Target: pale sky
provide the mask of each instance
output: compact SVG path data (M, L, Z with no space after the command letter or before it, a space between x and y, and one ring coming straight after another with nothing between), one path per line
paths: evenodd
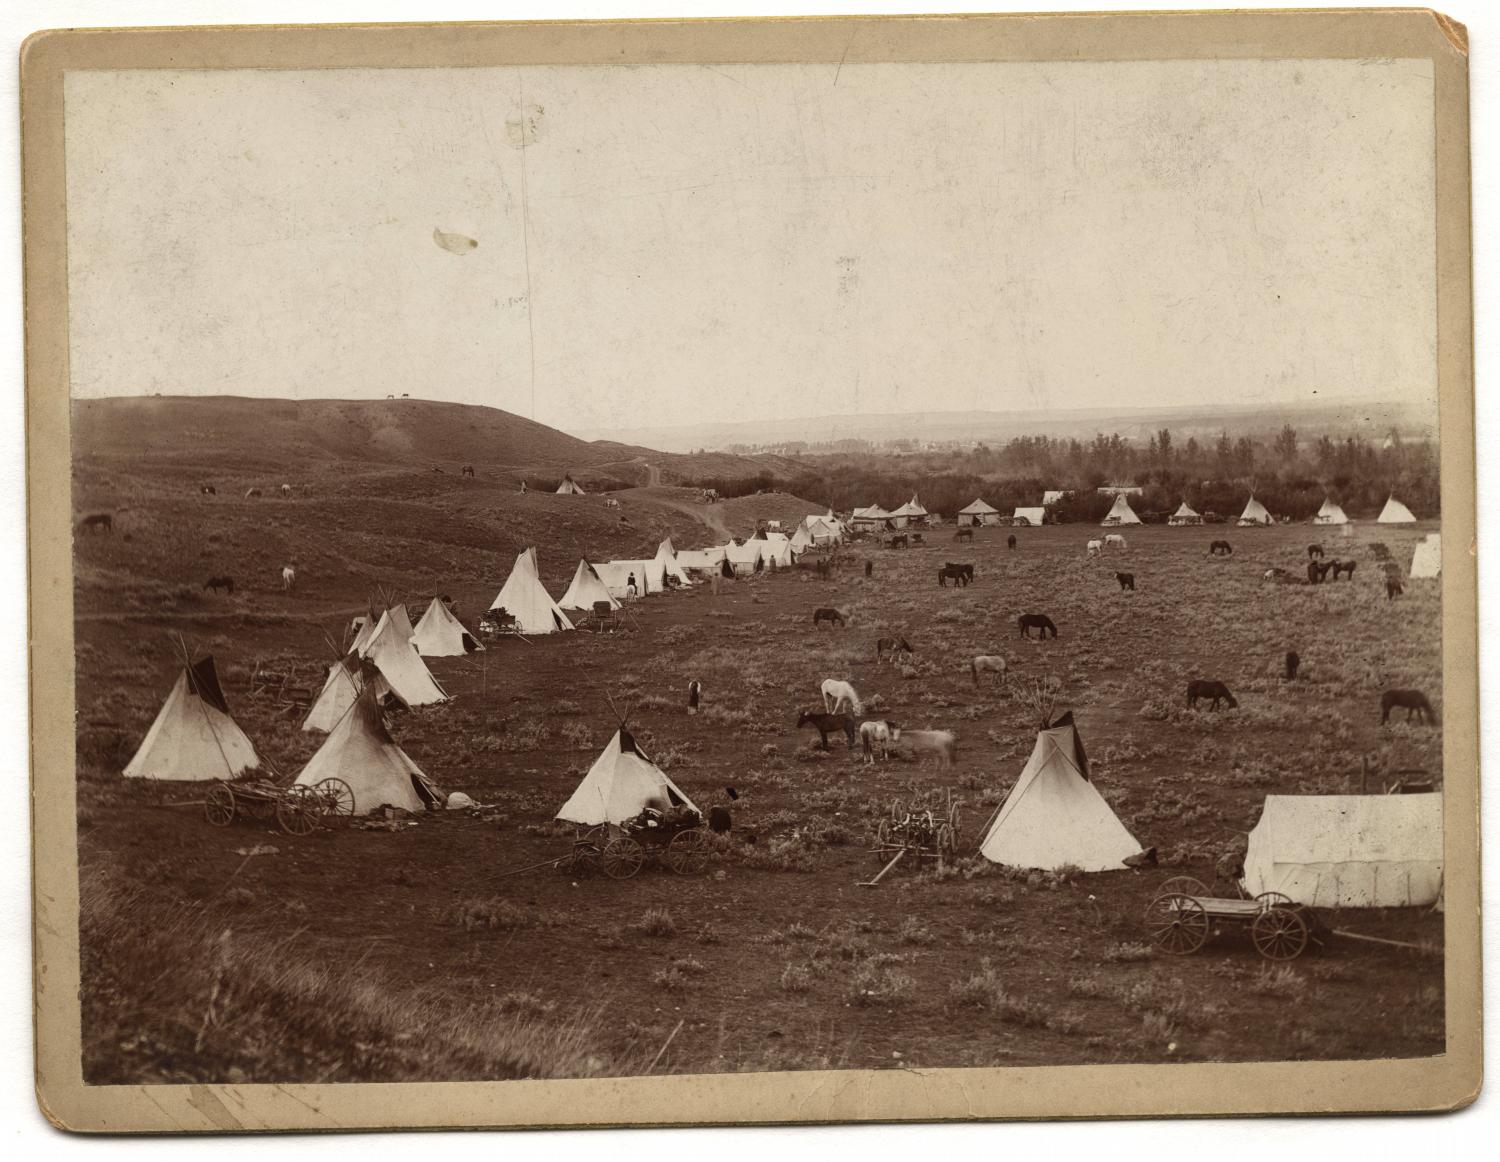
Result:
M154 393L383 398L387 394L490 404L569 430L859 412L1436 397L1432 71L1426 60L553 67L400 70L72 72L66 77L71 365L75 396Z

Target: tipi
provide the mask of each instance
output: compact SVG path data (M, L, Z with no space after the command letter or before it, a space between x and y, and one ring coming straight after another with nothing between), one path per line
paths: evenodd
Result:
M1237 522L1239 526L1268 525L1274 523L1271 515L1262 503L1256 500L1252 493L1245 508Z
M394 741L386 728L371 678L367 675L360 693L295 780L296 785L312 786L329 777L343 780L354 794L353 814L364 815L387 805L414 812L443 803L443 796L405 752Z
M460 656L485 648L464 627L441 597L434 597L414 629L412 640L418 651L424 657Z
M490 610L503 610L515 618L516 629L523 634L541 634L575 629L572 622L552 599L540 581L535 547L531 547L519 554L509 576L491 605Z
M1377 519L1377 523L1386 524L1401 524L1416 523L1416 518L1409 509L1391 495Z
M124 777L185 781L234 778L245 771L258 768L261 761L252 743L232 719L210 655L197 662L185 665L133 758L123 770Z
M1125 494L1121 493L1116 495L1114 502L1109 512L1101 522L1101 526L1130 525L1138 525L1142 523L1140 519L1130 506Z
M666 576L682 587L689 587L693 584L692 580L679 563L676 554L672 541L668 538L662 542L658 547L655 559L662 567Z
M1244 887L1251 896L1270 891L1282 893L1296 903L1320 907L1396 907L1432 904L1440 897L1444 840L1441 793L1371 795L1269 795L1260 820L1250 835L1244 863Z
M620 604L609 591L593 566L581 558L568 589L557 603L561 608L592 611L595 602L607 602L611 609L620 609Z
M585 495L585 490L574 481L570 475L566 475L556 490L556 494L567 495Z
M1126 866L1123 861L1142 850L1087 776L1087 761L1070 715L1065 715L1056 724L1040 731L1030 758L981 842L980 851L990 861L1015 867L1050 870L1072 865L1084 871L1114 870Z
M352 651L330 667L325 683L301 725L302 731L328 733L340 722L363 688L363 682L359 652ZM389 688L377 677L376 700Z
M629 731L622 725L558 813L556 819L586 826L608 823L621 823L636 816L648 806L668 807L682 805L697 810L679 788L641 752Z
M1349 519L1339 505L1333 503L1330 499L1326 498L1312 522L1318 525L1349 525Z
M958 511L956 515L956 523L960 526L995 524L999 522L1000 514L999 510L977 497L973 502Z
M1168 519L1168 524L1174 526L1199 525L1203 524L1203 518L1194 510L1188 504L1185 498L1177 509Z
M792 551L799 556L813 548L814 540L808 530L808 526L806 522L798 526L789 542Z
M412 640L412 633L404 605L398 605L384 613L361 651L361 656L372 662L391 691L407 705L413 707L446 701L448 696L427 668Z
M1415 546L1409 575L1413 578L1437 578L1441 576L1441 545L1439 533L1431 533Z

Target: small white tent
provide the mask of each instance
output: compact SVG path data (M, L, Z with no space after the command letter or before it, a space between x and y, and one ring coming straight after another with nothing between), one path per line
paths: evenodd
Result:
M1012 519L1014 524L1035 527L1041 527L1045 522L1046 508L1039 506L1017 507L1014 511Z
M570 475L566 475L556 490L556 493L562 495L585 495L585 490L574 481Z
M1372 795L1267 795L1260 820L1250 835L1245 861L1245 888L1251 896L1274 890L1298 903L1318 907L1395 907L1433 904L1440 896L1443 861L1443 818L1441 793Z
M919 502L917 496L913 495L909 501L892 512L890 516L897 527L904 527L913 522L922 523L930 516L927 511Z
M1252 494L1244 510L1236 523L1241 526L1268 525L1274 523L1271 515L1265 507Z
M1101 523L1102 526L1138 525L1142 523L1139 517L1134 512L1127 499L1126 494L1122 492L1116 495L1113 505Z
M570 797L556 815L556 819L586 826L623 822L636 816L648 806L657 805L662 808L681 805L697 810L679 788L641 752L630 732L621 726Z
M503 610L514 617L517 630L523 634L533 635L574 629L572 622L551 598L540 581L536 550L533 546L519 554L509 576L491 605L490 610Z
M791 550L799 556L813 548L814 542L805 522L796 529L789 542Z
M1407 524L1416 522L1416 518L1409 509L1391 495L1377 519L1377 523L1384 524Z
M1441 574L1441 542L1439 533L1431 533L1415 546L1409 575L1413 578L1438 578Z
M363 648L362 655L375 665L392 692L407 705L413 707L447 701L447 695L427 668L409 634L401 627L410 625L402 605L383 614L373 633Z
M1030 758L981 842L980 853L992 862L1015 867L1054 870L1070 865L1087 872L1113 870L1126 866L1123 861L1142 850L1087 776L1087 762L1070 715L1064 715L1057 724L1040 732Z
M1203 517L1192 509L1184 499L1177 510L1169 517L1168 524L1174 526L1199 525L1203 524Z
M363 688L363 679L358 651L351 651L346 657L331 666L324 684L301 726L302 731L328 733L340 722ZM377 700L383 691L377 690Z
M620 604L609 591L593 566L585 560L580 560L570 585L558 603L561 608L592 611L595 602L607 602L611 609L620 609Z
M1350 522L1340 505L1334 503L1326 497L1324 502L1313 519L1312 523L1318 525L1346 525Z
M252 743L231 717L211 655L195 663L185 665L134 756L123 770L124 777L184 781L230 779L260 766L260 759Z
M655 560L662 566L665 576L683 587L689 587L694 583L678 561L672 541L668 538L662 542L658 547Z
M354 814L365 815L387 805L415 812L443 803L442 796L413 761L391 738L383 719L374 689L368 684L354 701L294 781L297 785L312 786L329 777L343 780L354 795Z
M1070 493L1065 490L1044 490L1042 497L1042 504L1045 506L1053 506L1061 503Z
M630 578L634 578L637 598L663 592L665 588L666 570L660 559L650 560L632 560L595 563L593 568L612 596L619 600L629 597Z
M414 629L412 640L418 651L424 657L461 656L484 648L473 635L468 632L441 597L434 597Z
M973 502L958 511L956 515L956 523L960 526L966 526L998 523L1000 518L999 510L977 497Z
M851 523L854 528L868 531L883 529L893 515L877 505L861 508L855 508L851 515Z
M762 551L766 544L765 540L749 539L742 546L730 542L724 546L726 558L738 576L755 572L756 566L762 561Z
M725 553L722 545L699 550L684 550L676 553L677 564L686 569L694 569L704 571L716 571L725 559Z

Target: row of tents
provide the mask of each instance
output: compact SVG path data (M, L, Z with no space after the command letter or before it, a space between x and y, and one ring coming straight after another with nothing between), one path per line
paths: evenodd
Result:
M892 527L903 527L919 515L924 521L932 515L920 507L915 495L909 504L889 514L878 507L853 509L851 521L855 528L876 530ZM956 513L956 522L959 527L1000 525L1005 519L1001 511L979 497ZM1111 508L1101 522L1104 527L1142 524L1140 517L1134 512L1125 493L1117 493ZM1278 522L1252 494L1236 523L1241 526L1268 526ZM1378 524L1409 524L1417 519L1404 504L1392 496L1376 520ZM1015 525L1041 526L1046 520L1047 502L1040 506L1017 506L1009 522ZM1311 523L1318 525L1347 525L1351 523L1340 506L1326 499ZM1166 522L1172 526L1201 525L1205 519L1184 500ZM1061 492L1048 492L1045 497L1061 497Z

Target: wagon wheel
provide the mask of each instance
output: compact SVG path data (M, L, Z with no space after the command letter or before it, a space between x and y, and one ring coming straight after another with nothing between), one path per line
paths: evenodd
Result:
M697 874L705 869L709 858L709 852L704 833L696 827L678 832L668 843L665 854L667 863L672 872L681 875Z
M1210 895L1208 887L1199 880L1191 876L1181 875L1169 878L1158 888L1156 894L1158 898L1169 895L1182 895L1198 897L1205 897Z
M891 825L889 821L885 819L881 819L877 827L875 840L877 847L883 848L891 843Z
M320 797L309 788L301 787L278 799L275 804L274 813L279 826L286 833L299 836L310 834L317 827L317 819L322 812Z
M1291 960L1299 956L1306 948L1309 937L1308 925L1299 912L1292 908L1276 905L1258 915L1252 925L1251 935L1256 947L1263 957L1272 960Z
M644 852L640 844L632 838L623 835L610 839L604 846L601 853L602 868L607 875L615 879L626 879L635 875L641 867L644 857Z
M945 822L938 827L935 844L940 862L946 864L953 862L956 855L957 839L954 829L950 824Z
M334 816L354 816L356 803L352 789L345 780L335 777L328 777L315 784L313 788L323 804L323 814Z
M1262 910L1268 910L1275 907L1284 907L1291 908L1295 907L1294 901L1288 896L1282 893L1274 891L1267 891L1254 896L1254 901L1262 905Z
M205 816L210 824L221 827L231 825L236 815L236 801L232 789L225 783L217 782L208 790L205 802Z
M1153 940L1162 951L1172 955L1187 955L1197 951L1206 941L1209 931L1209 920L1203 905L1194 897L1182 894L1159 895L1147 908L1146 921Z

